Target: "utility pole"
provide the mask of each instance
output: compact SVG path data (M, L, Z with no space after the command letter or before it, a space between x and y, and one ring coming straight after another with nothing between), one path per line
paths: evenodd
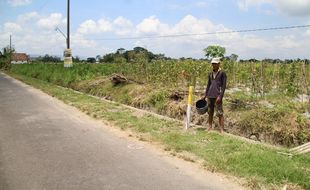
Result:
M67 49L70 49L70 0L67 0Z
M67 39L66 37L67 44L67 48L64 52L64 67L72 67L72 50L70 48L70 0L67 0Z

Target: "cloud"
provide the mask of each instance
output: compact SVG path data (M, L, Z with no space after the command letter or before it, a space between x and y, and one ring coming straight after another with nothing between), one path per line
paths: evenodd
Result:
M117 25L115 26L124 27L132 27L133 25L131 21L121 16L119 17L117 17L113 22L113 24Z
M310 16L310 1L308 0L237 0L236 2L239 8L240 9L247 12L250 7L262 7L262 5L269 4L271 5L282 14L288 15L291 16ZM270 9L266 11L270 12Z
M183 11L188 10L188 11L192 9L203 8L201 9L208 7L211 2L209 1L204 0L200 0L200 1L191 2L181 3L169 3L165 6L169 9L175 11Z
M204 8L208 7L208 6L207 2L203 1L199 1L195 3L195 6L200 8Z
M310 40L308 37L310 33L303 30L294 30L294 33L288 33L284 31L278 31L276 35L260 35L260 33L215 33L226 31L228 32L233 30L222 24L213 22L206 18L199 18L192 15L186 15L177 22L173 24L165 23L155 16L146 17L139 22L135 24L125 17L120 16L111 20L103 18L96 20L86 20L80 23L79 27L75 30L71 31L71 44L74 56L90 56L101 55L112 52L121 47L131 49L136 46L142 46L155 53L163 53L168 56L173 57L189 57L200 58L204 57L203 49L210 45L217 44L225 47L227 51L227 55L234 53L239 55L241 59L250 58L294 58L307 56L310 48ZM66 42L62 35L56 32L53 28L60 25L64 27L65 19L60 13L53 13L49 15L42 15L35 12L31 12L21 15L19 15L15 21L0 24L0 44L6 44L10 34L12 34L15 47L17 51L24 52L31 54L40 54L61 55L66 46ZM162 37L135 40L128 40L110 41L96 40L102 36L106 38L113 38L156 36ZM195 35L184 35L181 37L163 37L164 36L177 36L181 34L197 34Z
M48 16L49 17L42 18L37 21L37 26L42 29L46 29L51 30L55 29L56 27L64 24L63 21L62 14L58 13L53 13Z
M7 1L9 5L10 3L10 5L15 7L16 6L21 6L26 5L32 3L32 0L8 0L9 1Z
M112 26L109 20L101 19L96 22L92 20L87 20L85 21L81 24L80 25L77 31L81 34L93 34L107 32L112 30Z
M96 33L97 31L97 25L95 21L91 20L88 20L86 21L81 24L80 25L78 29L78 33L84 34L91 33Z
M72 35L72 46L74 46L80 48L96 48L97 46L96 42L92 40L88 40L84 38L84 36L78 33Z
M97 21L91 20L87 20L80 24L77 30L79 34L87 35L92 34L99 34L109 32L114 32L118 35L129 35L133 32L134 26L131 21L121 16L120 16L115 19L116 20L111 21L107 19L102 18Z
M24 14L18 16L17 21L17 22L22 23L24 23L32 20L36 20L40 18L39 14L36 12L32 12Z
M275 38L274 38L276 41L279 47L290 49L293 49L298 48L299 44L298 39L297 40L296 36L292 35L287 35L283 36L275 36Z
M187 15L176 24L173 28L176 32L177 33L196 33L213 32L219 29L223 29L220 25L216 25L207 19L198 19L195 17L191 15Z
M169 30L169 26L166 24L162 24L159 19L154 16L153 16L143 19L143 21L136 26L136 31L138 34L139 35L152 35L157 34L161 35L166 33L167 30Z
M134 45L139 45L143 47L147 47L151 50L155 52L164 53L169 56L176 57L203 57L203 49L210 44L215 43L219 43L223 44L223 39L228 38L227 35L218 36L214 35L186 35L182 37L176 37L168 38L164 37L151 39L142 39L137 41ZM145 19L137 25L136 29L136 33L142 36L152 35L153 36L170 36L184 34L200 34L218 31L228 31L229 29L219 24L218 25L213 23L207 19L199 19L191 15L188 15L183 18L177 23L173 25L169 25L165 23L162 23L159 19L154 16Z
M276 6L282 13L294 16L310 16L310 1L308 0L286 0L276 1L274 0L274 3Z
M227 48L227 54L234 53L238 54L242 58L255 58L262 59L267 57L270 58L290 58L303 57L307 55L304 50L310 48L310 44L305 43L306 40L300 37L303 33L297 30L292 35L281 35L281 31L277 36L262 36L258 33L253 34L249 33L228 33L208 34L220 31L221 32L228 32L233 30L221 24L216 24L207 19L200 19L191 15L187 15L174 25L169 25L161 22L160 20L153 16L145 19L137 25L136 29L142 36L144 35L151 34L155 36L166 35L189 34L198 34L196 35L186 35L182 37L142 39L136 41L133 45L139 45L143 47L147 47L154 52L164 53L169 56L176 57L194 57L199 58L203 57L203 49L209 45L218 44Z
M121 16L119 17L117 17L113 22L114 29L117 35L129 35L133 29L134 26L131 21Z
M11 22L8 22L4 24L4 32L14 33L19 32L23 31L22 30L22 27L19 25L15 23Z
M239 8L240 9L244 11L248 11L249 8L253 6L261 6L263 4L268 3L272 3L272 0L237 0L237 4Z
M177 11L182 10L182 11L186 9L188 6L187 4L187 6L178 4L168 4L167 6L170 10Z
M99 32L104 32L111 31L112 29L112 23L111 25L110 21L104 19L100 19L97 24L99 29Z
M44 55L44 54L57 55L61 56L63 53L63 51L66 47L66 41L63 36L54 30L56 26L65 26L65 20L60 13L54 13L46 16L39 14L36 12L32 12L24 14L18 15L15 22L7 22L0 25L0 44L6 44L11 33L14 47L18 52L25 52L29 54ZM94 42L87 40L82 36L79 36L73 32L71 36L72 46L75 48L74 55L81 54L85 51L85 48L91 49L95 47Z

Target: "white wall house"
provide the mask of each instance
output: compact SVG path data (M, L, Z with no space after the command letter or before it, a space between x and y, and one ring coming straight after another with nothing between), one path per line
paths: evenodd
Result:
M24 53L14 53L13 52L12 57L11 63L14 64L24 64L29 62L29 56Z

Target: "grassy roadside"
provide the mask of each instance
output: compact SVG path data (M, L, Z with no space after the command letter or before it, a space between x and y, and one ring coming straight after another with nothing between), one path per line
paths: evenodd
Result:
M151 75L143 73L139 73L139 68L143 65L137 64L77 64L72 68L68 70L60 64L37 63L39 64L31 64L11 65L9 72L30 77L99 97L104 97L110 100L138 108L151 111L160 114L181 120L183 120L186 109L187 99L186 101L188 81L185 76L175 78L171 75L174 71L176 65L171 63L167 65L148 64L151 68ZM295 101L291 95L278 91L271 92L262 97L255 93L244 83L245 86L237 86L231 89L227 89L224 100L224 109L226 121L226 130L231 134L245 137L255 139L262 142L288 147L292 147L303 144L310 141L310 119L307 117L310 109L310 104ZM194 109L192 120L193 124L203 125L207 125L207 117L199 115ZM195 94L193 99L196 100L203 96L205 84L196 81ZM186 66L197 67L194 63L183 62L176 64L181 68L186 67L187 69L180 71L192 70ZM114 77L118 75L127 78L127 82L116 85ZM165 69L164 79L164 85L161 69ZM207 76L206 72L203 76Z
M310 189L310 157L306 155L300 155L289 158L276 152L280 150L276 150L260 145L250 144L225 135L220 135L216 133L207 133L200 129L194 129L189 132L184 132L183 126L176 122L162 120L146 114L139 114L118 104L107 103L83 94L77 93L71 90L66 90L57 86L35 79L19 75L12 74L10 75L45 92L77 108L94 117L108 122L124 130L131 130L139 134L141 140L160 142L163 146L165 150L170 151L174 154L183 155L183 159L191 161L202 160L204 166L209 170L245 178L248 182L248 186L253 187L253 189L261 189L263 186L274 187L289 183L292 188L298 189L297 185L306 189ZM280 151L286 151L285 149Z

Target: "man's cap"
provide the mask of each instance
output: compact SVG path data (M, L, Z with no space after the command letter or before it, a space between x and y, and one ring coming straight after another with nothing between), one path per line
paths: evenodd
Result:
M218 57L219 58L214 58L211 60L211 64L216 63L216 64L220 63L220 58Z

